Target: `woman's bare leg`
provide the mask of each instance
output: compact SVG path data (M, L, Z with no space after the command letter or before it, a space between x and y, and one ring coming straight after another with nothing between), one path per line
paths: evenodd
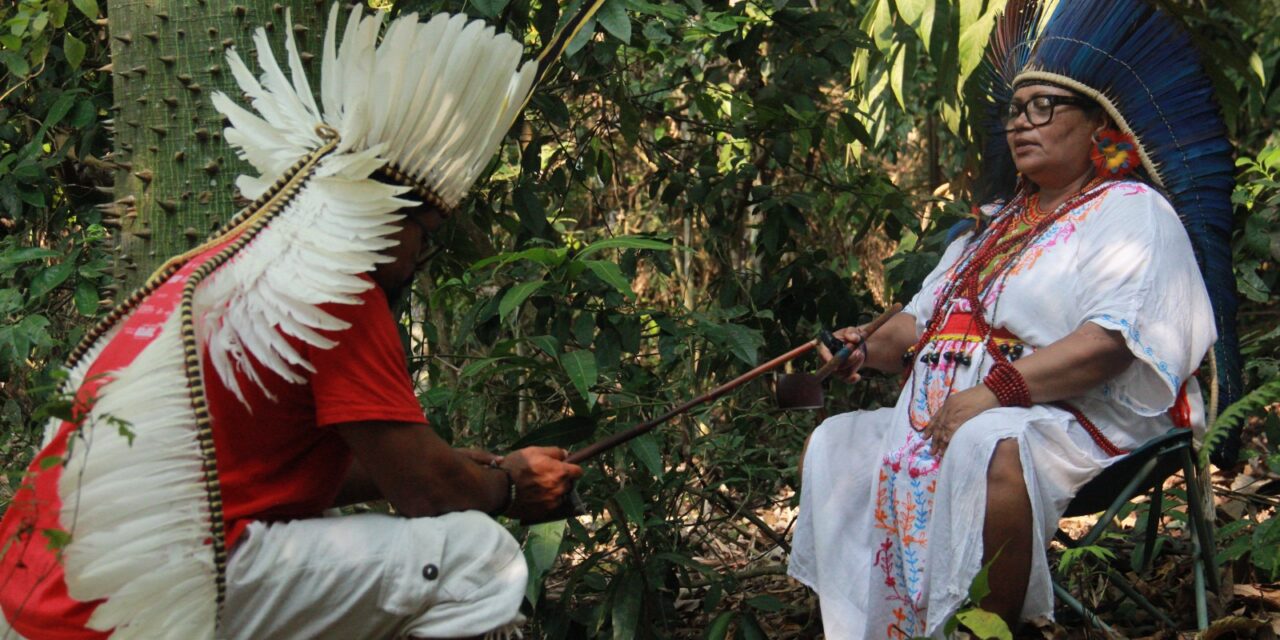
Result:
M1018 625L1029 579L1031 564L1033 515L1020 461L1018 442L1012 438L998 442L988 470L988 486L983 537L984 550L983 561L984 565L996 558L989 571L990 594L980 603L983 609L1000 615L1013 630Z

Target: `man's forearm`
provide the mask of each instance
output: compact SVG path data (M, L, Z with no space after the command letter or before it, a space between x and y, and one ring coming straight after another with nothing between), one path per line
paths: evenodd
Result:
M340 507L367 502L382 500L384 497L371 477L357 459L353 459L332 506Z

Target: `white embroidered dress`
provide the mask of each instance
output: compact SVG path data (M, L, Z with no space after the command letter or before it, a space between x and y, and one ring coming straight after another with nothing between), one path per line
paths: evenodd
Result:
M994 409L971 419L956 432L941 463L929 453L929 444L918 432L948 395L979 384L993 363L981 343L942 334L921 351L969 357L915 358L912 374L894 407L834 416L815 430L805 459L800 513L788 573L818 592L827 638L902 638L925 635L941 636L941 627L966 598L970 583L981 566L987 466L998 441L1016 438L1033 511L1035 548L1044 549L1072 495L1112 460L1068 411L1048 406ZM1008 330L1023 342L1024 355L1063 338L1088 321L1122 333L1136 359L1121 375L1071 401L1118 447L1128 450L1173 428L1167 413L1184 384L1195 416L1200 414L1198 386L1191 376L1216 337L1210 303L1186 233L1171 206L1160 194L1138 182L1121 182L1095 187L1107 191L1070 211L1029 244L1004 275L996 279L983 298L992 328ZM969 233L952 243L905 311L915 317L919 336L947 284L978 245ZM1053 596L1045 553L1036 552L1023 611L1024 619L1053 615ZM962 300L951 311L968 312Z

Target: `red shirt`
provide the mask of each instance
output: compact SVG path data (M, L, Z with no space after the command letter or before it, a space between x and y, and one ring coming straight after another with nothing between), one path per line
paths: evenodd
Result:
M213 419L213 432L223 502L227 549L231 550L251 520L276 521L315 517L331 506L352 460L350 451L338 433L325 427L345 423L367 421L426 423L410 382L406 359L387 300L378 286L360 295L363 304L322 306L322 310L351 324L346 330L322 333L339 344L330 349L315 348L295 339L290 342L315 369L306 384L290 384L250 358L274 401L256 384L238 372L240 387L252 411L225 387L206 357L204 372L206 394Z

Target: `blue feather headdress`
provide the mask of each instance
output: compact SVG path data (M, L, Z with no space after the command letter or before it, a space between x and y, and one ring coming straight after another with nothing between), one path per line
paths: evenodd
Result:
M1233 154L1219 106L1190 37L1177 21L1144 0L1062 0L1049 15L1037 0L1010 0L993 34L989 51L992 109L986 153L987 161L1010 156L996 110L1008 103L1016 86L1029 82L1047 82L1071 89L1098 102L1122 130L1135 136L1145 178L1165 192L1185 226L1197 256L1210 295L1219 336L1214 352L1219 384L1218 406L1224 407L1240 397L1242 383L1236 326L1237 298L1230 243L1234 173ZM1214 457L1219 464L1232 462L1239 446L1234 441Z

